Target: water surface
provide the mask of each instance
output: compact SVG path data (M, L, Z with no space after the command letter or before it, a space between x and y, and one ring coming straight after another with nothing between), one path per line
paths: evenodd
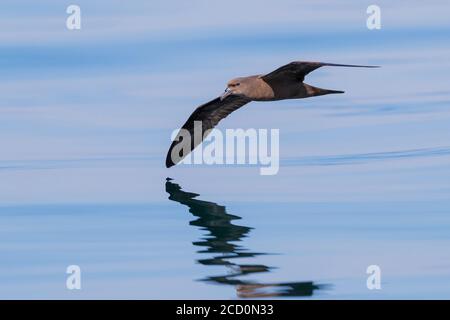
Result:
M450 81L448 4L439 1L398 3L379 1L382 12L382 30L369 31L365 23L368 1L329 4L325 2L285 1L262 6L253 1L239 2L241 11L219 15L224 5L201 1L168 3L161 1L136 1L125 6L121 1L78 1L83 15L81 31L72 32L65 29L65 7L52 1L28 2L27 6L4 0L0 14L0 252L0 298L47 298L228 299L243 298L330 299L450 299ZM166 170L164 162L172 131L181 125L196 106L222 93L227 80L236 76L268 72L287 62L298 59L345 63L382 65L381 69L323 68L311 73L305 82L321 87L345 90L346 94L291 101L251 104L220 123L219 128L275 128L280 130L280 170L276 176L260 176L258 166L179 166ZM75 263L82 269L82 290L66 290L66 267ZM367 290L367 266L378 265L382 271L382 290Z

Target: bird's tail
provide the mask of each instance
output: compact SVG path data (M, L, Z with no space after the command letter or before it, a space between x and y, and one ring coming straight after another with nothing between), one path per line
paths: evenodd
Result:
M306 90L306 93L308 97L324 95L331 94L337 94L346 93L343 91L339 90L325 89L312 86L305 83L303 84Z
M325 94L340 94L345 93L345 91L339 90L325 89L321 89L325 91Z

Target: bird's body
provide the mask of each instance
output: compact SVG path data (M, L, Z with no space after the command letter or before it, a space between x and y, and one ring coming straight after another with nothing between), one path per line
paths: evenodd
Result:
M181 129L189 132L193 137L194 127L201 123L203 135L201 140L191 139L188 141L183 141L183 136L180 131L170 147L166 160L166 166L170 167L178 163L194 149L208 133L207 131L215 127L219 121L226 117L231 113L248 103L252 101L275 101L289 99L297 99L322 95L340 93L345 93L342 91L325 89L314 87L303 82L306 75L312 71L323 66L364 67L376 67L374 66L349 65L315 62L308 62L296 61L283 66L268 74L262 75L256 75L236 78L228 82L227 88L222 96L212 100L198 107L185 123ZM189 143L190 147L188 152L183 152L184 148L174 148L180 143Z
M241 86L240 94L246 97L252 101L275 101L289 99L298 99L313 96L335 93L343 93L343 91L330 90L317 88L298 81L284 81L271 83L263 79L264 75L253 75L255 76L242 77L231 80L231 83L235 81Z
M261 77L261 75L252 75L254 76L242 77L234 79L241 87L242 95L253 101L271 101L275 100L275 93L272 87L265 82Z

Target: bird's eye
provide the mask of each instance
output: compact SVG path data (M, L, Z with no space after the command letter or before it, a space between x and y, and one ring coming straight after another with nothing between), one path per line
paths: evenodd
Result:
M240 84L241 83L237 83L236 86L239 86Z

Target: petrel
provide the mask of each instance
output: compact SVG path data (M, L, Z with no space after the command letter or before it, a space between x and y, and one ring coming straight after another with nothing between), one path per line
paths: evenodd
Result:
M168 168L173 166L179 162L191 152L209 133L221 120L225 118L234 111L252 101L274 101L288 99L297 99L330 94L344 93L344 91L325 89L314 87L303 82L306 75L319 68L325 66L354 67L374 68L379 66L339 64L331 63L298 61L294 61L279 68L265 75L256 75L236 78L229 81L225 92L220 96L200 106L194 111L180 130L171 145L166 158L166 167ZM201 129L202 134L200 139L191 138L189 142L183 142L183 136L182 131L189 132L191 137L194 137L194 129ZM173 150L180 143L189 143L188 152L184 152L186 148Z

